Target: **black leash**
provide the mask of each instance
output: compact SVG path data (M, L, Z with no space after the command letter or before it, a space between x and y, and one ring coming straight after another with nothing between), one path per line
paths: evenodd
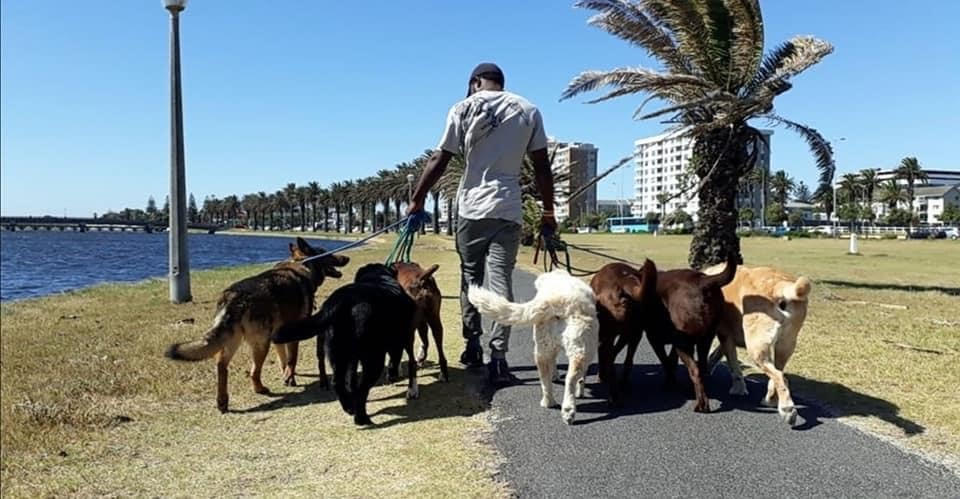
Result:
M600 270L589 270L576 267L571 264L569 248L630 265L636 268L641 267L637 263L611 255L572 244L561 240L553 230L545 227L538 236L534 254L533 265L537 264L539 256L543 252L543 268L546 273L557 268L565 268L570 275L577 277L585 277L596 273ZM560 253L564 255L561 263Z

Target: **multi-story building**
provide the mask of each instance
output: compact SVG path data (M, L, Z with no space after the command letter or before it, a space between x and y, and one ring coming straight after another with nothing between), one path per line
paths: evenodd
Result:
M584 192L572 200L568 199L567 195L575 192L597 175L597 156L598 150L593 144L573 142L559 142L551 136L548 140L548 153L553 154L553 170L555 174L565 173L569 172L569 178L555 182L555 218L561 222L567 218L576 219L583 214L596 214L597 199L595 183Z
M650 212L668 214L678 209L682 209L694 218L698 219L698 199L695 186L699 180L689 170L694 141L691 137L683 135L682 131L662 134L637 140L635 144L635 194L632 213L642 216ZM738 194L737 204L738 208L748 207L752 209L759 220L762 209L762 190L758 185L744 184ZM770 138L773 131L761 130L766 137L766 145L758 152L757 167L764 172L763 179L769 178L770 156ZM689 186L693 186L687 192L667 201L666 206L661 205L659 195L674 195Z

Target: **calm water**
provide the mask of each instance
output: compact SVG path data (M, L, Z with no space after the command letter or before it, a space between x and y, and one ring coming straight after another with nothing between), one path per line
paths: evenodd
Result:
M0 301L5 301L50 294L84 287L103 282L133 281L165 276L168 268L168 234L156 234L105 232L69 232L25 231L15 232L1 231L0 236ZM239 236L222 235L190 234L188 242L191 269L196 270L230 265L281 261L289 255L288 244L293 241L292 237ZM331 250L346 243L341 241L310 240L312 244Z

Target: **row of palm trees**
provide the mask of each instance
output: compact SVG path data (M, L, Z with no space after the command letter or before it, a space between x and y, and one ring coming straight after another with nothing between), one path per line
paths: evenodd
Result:
M240 195L229 195L222 198L211 196L206 198L198 215L201 222L228 225L242 224L257 230L300 230L348 232L376 230L402 218L402 208L408 200L411 185L407 175L419 178L431 150L410 161L401 163L392 169L384 169L370 177L335 182L323 188L317 180L301 186L291 183L273 193L262 191ZM440 180L431 191L433 231L439 234L440 199L447 203L447 213L454 213L452 206L463 167L462 161L455 157L449 164ZM453 224L448 224L447 231L451 233Z
M877 176L877 169L865 169L855 173L844 174L837 189L837 203L842 206L846 204L857 206L862 214L859 218L863 218L871 220L876 217L871 206L877 201L883 203L892 211L899 208L900 204L906 204L908 213L914 214L915 186L928 182L928 177L916 157L907 157L902 159L896 170L896 177L882 182Z

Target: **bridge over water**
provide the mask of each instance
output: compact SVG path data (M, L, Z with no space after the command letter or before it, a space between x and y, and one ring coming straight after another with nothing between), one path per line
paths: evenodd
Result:
M0 217L0 229L11 231L23 230L72 231L82 232L93 231L117 231L144 232L149 233L166 230L166 224L158 224L154 222L96 218L58 217ZM187 224L188 229L203 230L211 234L224 229L222 225L196 223Z

